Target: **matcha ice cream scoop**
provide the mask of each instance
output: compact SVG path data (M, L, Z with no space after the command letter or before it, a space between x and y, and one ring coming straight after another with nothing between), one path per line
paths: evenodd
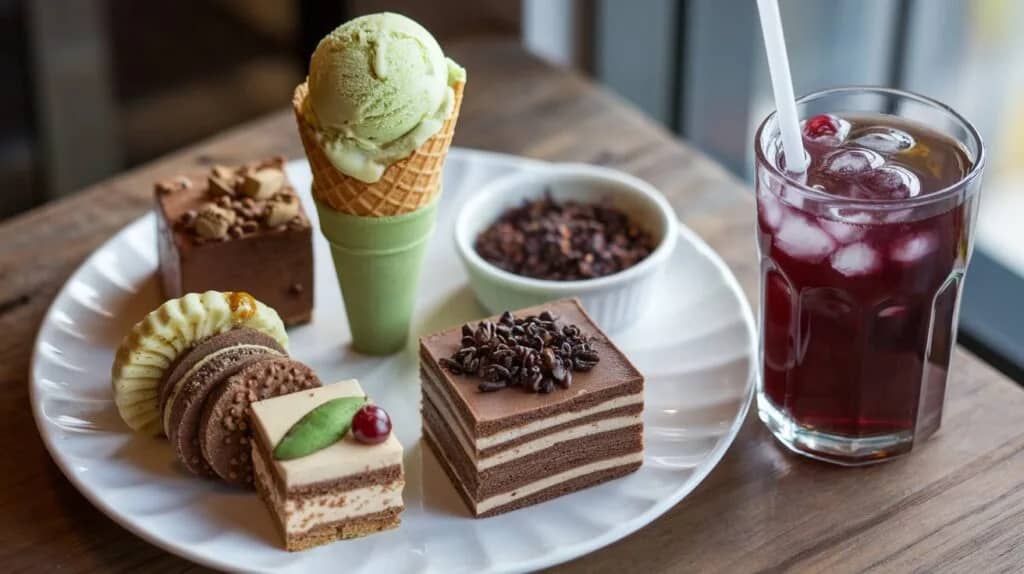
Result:
M406 157L442 128L454 105L453 85L465 81L465 71L445 56L437 42L425 28L407 17L391 13L380 13L360 17L345 23L321 40L311 59L308 81L309 93L302 111L307 122L315 128L319 142L330 162L342 173L366 183L378 182L387 166Z

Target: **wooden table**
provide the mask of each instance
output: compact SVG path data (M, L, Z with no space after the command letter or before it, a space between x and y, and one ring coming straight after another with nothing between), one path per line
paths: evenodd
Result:
M877 467L849 470L797 458L781 449L752 414L724 461L692 495L653 524L626 539L562 567L565 572L741 572L759 570L850 571L1009 571L1024 567L1024 390L961 350L956 355L942 432L907 458ZM198 164L229 163L275 153L302 156L290 111L282 111L90 188L73 197L0 224L0 452L0 565L12 571L44 570L70 572L105 570L183 571L197 568L136 538L94 509L67 481L46 453L34 426L28 400L28 366L33 340L44 312L67 277L88 254L121 227L151 207L151 182ZM456 137L456 144L555 160L570 160L612 165L651 181L670 198L683 220L707 240L723 256L754 301L757 279L751 194L745 185L613 96L573 74L536 62L511 41L479 41L450 47L451 54L469 68L470 83Z

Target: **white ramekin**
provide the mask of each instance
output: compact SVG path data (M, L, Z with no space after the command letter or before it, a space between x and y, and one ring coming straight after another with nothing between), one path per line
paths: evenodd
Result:
M579 297L587 311L605 331L615 331L627 327L644 314L659 272L663 269L676 245L679 231L676 216L667 201L654 187L642 180L616 170L584 164L552 164L551 166L501 177L485 185L463 204L457 217L455 228L456 247L470 278L470 285L481 304L492 313L513 310L567 297ZM658 244L652 254L629 269L605 277L575 281L553 281L525 277L505 271L484 260L473 247L477 236L507 209L521 204L524 200L538 198L549 192L554 199L587 202L607 201L655 236Z

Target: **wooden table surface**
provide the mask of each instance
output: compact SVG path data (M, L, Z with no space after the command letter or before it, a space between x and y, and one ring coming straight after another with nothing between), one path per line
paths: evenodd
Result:
M560 568L566 572L740 572L764 570L833 571L1019 571L1024 565L1024 390L961 349L955 356L943 430L908 458L865 469L844 469L791 456L774 442L753 413L719 467L692 495L639 533ZM285 110L94 186L73 197L0 224L0 451L0 564L8 571L184 571L198 568L129 534L90 505L63 476L44 449L33 422L28 397L28 369L33 340L46 309L68 276L92 250L151 206L151 182L199 164L235 162L270 154L302 157L291 113ZM576 75L538 62L509 41L480 40L449 47L452 56L468 67L470 80L455 144L554 160L574 160L615 166L650 181L668 196L682 218L721 254L755 301L757 266L753 235L754 208L750 190L702 155L679 141L623 102Z

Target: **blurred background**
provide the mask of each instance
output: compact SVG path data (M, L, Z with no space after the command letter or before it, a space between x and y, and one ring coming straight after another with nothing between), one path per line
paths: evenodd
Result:
M286 105L318 39L343 20L362 13L389 10L402 12L422 22L444 43L498 34L520 42L540 57L593 77L732 170L739 178L751 179L753 130L773 106L754 0L745 0L189 0L138 3L129 0L0 0L0 107L0 219L60 197L140 163ZM990 151L979 223L978 247L963 313L966 336L992 339L985 347L1009 362L1004 371L1024 364L1024 321L1007 320L1006 306L1024 286L1024 166L1024 1L1010 0L780 0L798 94L836 85L879 84L918 91L950 104L978 126Z

